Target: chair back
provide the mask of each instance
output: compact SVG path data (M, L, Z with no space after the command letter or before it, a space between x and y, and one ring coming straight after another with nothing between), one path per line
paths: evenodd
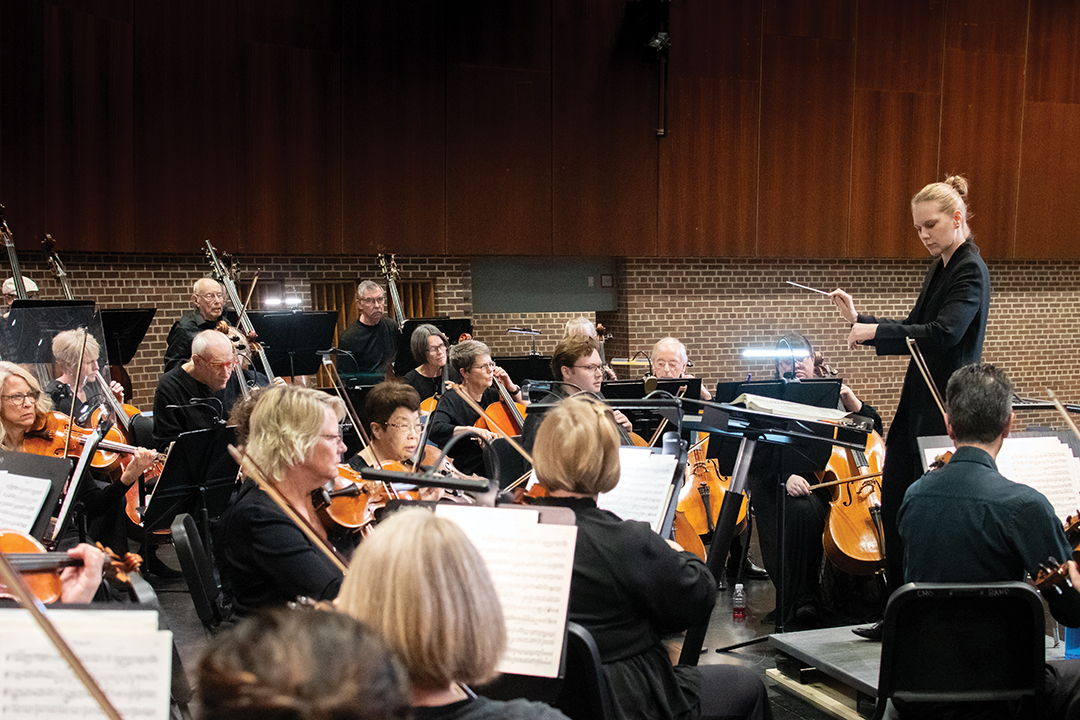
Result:
M176 516L171 527L171 531L176 552L197 613L205 629L213 633L221 624L225 616L220 600L220 587L215 578L212 563L203 544L195 521L190 514L182 513Z
M130 425L131 429L131 444L140 447L151 448L155 448L156 444L153 432L153 411L144 411L132 416Z
M908 583L891 595L885 613L879 675L876 719L883 716L888 699L907 702L964 702L1013 700L1042 693L1044 681L1045 647L1044 613L1041 599L1032 586L1019 582L975 584Z

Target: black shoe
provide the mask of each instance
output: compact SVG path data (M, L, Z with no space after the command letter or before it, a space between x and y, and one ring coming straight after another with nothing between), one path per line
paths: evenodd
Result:
M816 604L812 603L808 603L798 607L795 611L794 616L795 621L800 624L806 626L816 626L820 621L820 611Z
M776 619L777 615L777 611L774 607L774 609L767 613L762 619L763 623L775 624Z
M860 627L852 629L852 632L858 636L873 641L881 641L883 634L883 620L870 626Z
M149 561L143 566L143 572L154 575L163 579L178 579L183 577L183 573L168 566L154 555L150 557Z
M743 577L746 579L760 580L769 579L769 574L765 569L756 565L751 559L747 558L747 560L744 568Z

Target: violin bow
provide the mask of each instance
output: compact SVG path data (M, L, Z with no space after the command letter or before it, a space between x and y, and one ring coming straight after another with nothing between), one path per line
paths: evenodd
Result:
M1058 400L1053 390L1047 389L1048 395L1051 401L1054 405L1076 437L1080 440L1080 430L1072 419L1064 405Z
M908 346L913 360L924 379L944 419L947 415L942 398L930 374L924 358L914 338L907 337L906 342Z
M649 448L650 447L654 446L657 440L668 424L669 420L665 417L658 426L648 443ZM688 386L686 385L681 385L677 391L676 398L682 398L687 390Z
M105 715L113 720L123 720L121 715L69 645L46 614L44 607L30 591L20 573L14 570L4 553L0 553L0 577L12 592L20 605L28 611L93 698L98 704Z
M347 569L347 565L336 551L316 533L307 520L298 514L281 493L265 475L250 456L230 444L228 450L243 472L253 479L256 483L300 529L331 561L343 574Z

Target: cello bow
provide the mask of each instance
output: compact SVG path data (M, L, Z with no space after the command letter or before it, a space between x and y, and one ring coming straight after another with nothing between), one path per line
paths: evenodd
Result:
M912 359L925 381L943 417L948 418L941 395L930 373L927 365L915 339L907 336L906 342L909 347Z

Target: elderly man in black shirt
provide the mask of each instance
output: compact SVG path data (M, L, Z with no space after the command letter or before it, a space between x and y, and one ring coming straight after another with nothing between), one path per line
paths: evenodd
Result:
M203 330L192 339L192 353L189 360L167 372L161 378L154 398L154 435L157 446L162 450L182 433L210 427L224 416L227 409L223 404L224 390L237 359L232 344L226 335L215 330Z
M172 326L167 338L167 346L162 369L167 372L190 359L192 352L192 340L200 331L214 329L223 316L224 310L224 294L222 286L213 278L201 278L194 283L191 299L196 308L181 316Z
M400 329L394 321L385 316L386 300L384 289L373 281L365 280L357 287L356 304L359 315L357 320L343 332L339 340L339 348L350 352L353 362L339 360L339 369L344 373L382 376L394 360L401 335Z
M995 459L1012 427L1012 385L1005 373L989 364L970 364L954 372L947 385L947 428L958 449L945 467L926 474L908 489L898 515L898 524L903 543L905 580L913 582L967 582L976 583L1023 580L1029 572L1033 577L1050 558L1065 560L1073 555L1062 526L1045 496L1033 488L1007 480L997 470ZM1080 717L1080 660L1047 662L1045 694L1042 708L1010 708L1012 717ZM1066 565L1073 586L1060 595L1047 593L1046 597L1052 616L1071 628L1080 625L1080 572L1071 558Z

